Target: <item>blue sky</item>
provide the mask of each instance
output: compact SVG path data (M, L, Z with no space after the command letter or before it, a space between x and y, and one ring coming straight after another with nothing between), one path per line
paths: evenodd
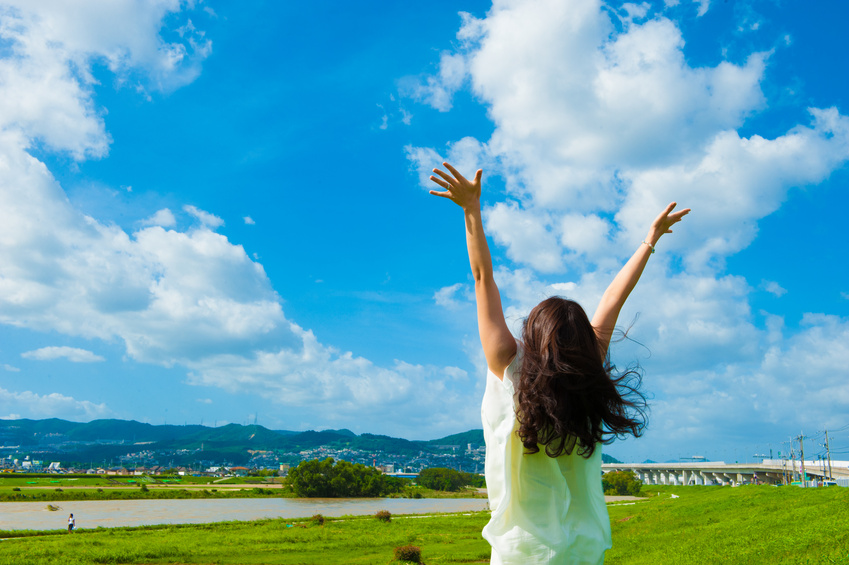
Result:
M786 451L789 436L845 427L849 406L849 287L845 257L849 135L848 41L840 28L849 11L843 2L665 0L640 4L583 0L400 3L290 2L89 2L0 3L0 418L119 418L156 423L259 423L274 429L346 429L425 440L477 427L484 378L459 209L426 194L428 171L447 157L464 171L484 168L484 215L508 318L515 328L533 304L553 293L576 298L591 312L609 280L641 240L651 219L671 199L694 211L663 240L619 322L632 338L614 346L618 366L640 363L653 408L646 436L607 447L618 458L663 460L698 454L725 460L749 459L755 453ZM849 451L849 438L836 434L832 446Z

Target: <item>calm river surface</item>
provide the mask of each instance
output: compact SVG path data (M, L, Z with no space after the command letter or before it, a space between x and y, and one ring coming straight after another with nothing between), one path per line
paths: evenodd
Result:
M308 517L319 513L330 518L348 515L370 515L385 509L394 514L424 514L442 512L464 512L485 510L488 504L487 499L296 499L274 498L262 499L243 499L88 501L63 501L50 503L61 508L57 511L48 511L46 502L0 502L0 530L42 530L65 529L69 513L74 513L77 528L135 526L163 524L204 523L239 520L244 521L266 518L297 518Z

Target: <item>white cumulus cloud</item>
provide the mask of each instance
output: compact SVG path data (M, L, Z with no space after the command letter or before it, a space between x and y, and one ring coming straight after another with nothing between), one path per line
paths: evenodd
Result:
M319 342L312 333L289 321L264 269L243 247L214 231L225 223L220 216L187 203L181 210L196 220L188 229L178 229L175 214L167 207L137 222L138 229L128 231L77 210L47 166L29 151L37 143L47 151L70 154L75 160L104 157L111 142L93 93L92 61L104 62L114 74L117 87L170 90L194 79L212 46L200 28L181 11L195 5L177 0L142 2L99 0L77 3L51 1L0 3L0 173L0 323L30 330L122 343L128 360L187 368L190 382L267 398L288 409L324 414L326 428L337 420L347 427L354 420L367 429L382 430L390 417L404 433L418 435L423 428L451 433L460 425L474 427L478 416L457 390L466 373L458 368L412 365L399 360L386 368ZM25 417L94 418L112 414L105 405L54 394L0 391L0 412ZM48 347L23 353L24 358L42 360L63 358L81 363L103 360L90 351L67 347ZM475 153L477 143L459 144L451 155ZM162 31L174 31L179 41L163 41ZM164 21L180 23L166 30Z
M90 351L84 349L65 346L49 346L26 352L21 354L22 358L44 361L65 358L72 362L81 363L88 363L105 361L104 357L97 355Z
M59 0L32 2L25 0L4 0L0 5L0 38L4 45L4 56L0 61L0 97L3 101L3 110L0 114L0 129L17 136L26 144L39 140L54 150L67 151L77 159L104 156L110 142L101 115L92 101L92 87L96 83L90 68L94 61L105 62L120 82L152 90L169 90L192 81L199 74L201 61L209 55L211 44L202 31L194 30L182 37L180 42L165 42L160 34L165 16L181 11L183 3L178 0L155 0L141 3L128 0L94 0L70 3ZM136 69L143 69L144 84L133 84Z
M469 289L462 283L456 283L442 288L435 292L433 297L436 304L447 308L453 310L459 309L464 303L468 303L470 298L474 299L472 294L470 297ZM460 297L458 300L458 293Z
M31 391L15 392L0 388L0 413L8 414L7 418L11 419L28 418L38 419L45 418L60 418L79 421L89 421L95 419L115 416L113 412L103 403L98 404L85 400L78 400L60 393L38 394Z
M443 112L451 108L449 96L467 86L487 110L495 128L488 140L463 139L435 148L407 146L407 155L425 185L428 171L457 146L475 147L486 174L503 178L507 197L483 210L486 229L511 262L495 271L511 329L517 333L523 316L543 298L557 293L577 300L591 311L623 262L643 240L651 220L671 200L694 210L671 236L665 236L619 320L624 331L634 322L629 338L613 346L618 360L639 359L652 379L646 386L657 394L652 428L659 438L676 428L676 442L720 431L718 414L731 414L738 430L765 422L810 423L791 409L790 394L783 392L788 374L797 369L810 379L794 399L799 409L815 415L818 399L830 393L828 414L846 413L846 388L829 374L824 379L826 393L818 392L813 368L802 369L804 345L844 367L849 359L836 340L845 333L846 320L808 315L803 330L788 333L783 319L769 312L752 312L749 299L755 289L744 278L725 272L725 258L746 248L758 234L758 221L779 209L796 187L816 186L849 161L849 119L836 108L808 108L809 118L772 137L739 133L749 118L768 106L761 85L773 53L753 52L738 62L726 61L695 67L684 57L685 38L678 23L646 4L626 4L616 16L599 0L497 0L483 19L464 15L455 50L439 58L450 67L419 81L418 99ZM779 297L786 291L768 280L762 289ZM694 1L698 17L709 10L709 0Z
M188 213L199 221L203 225L213 230L224 225L223 219L210 213L200 209L192 205L186 205L182 208Z
M390 367L381 367L364 358L321 344L310 331L291 323L289 330L301 340L299 346L256 351L251 355L227 355L209 356L190 364L189 383L215 386L234 393L248 391L262 396L290 410L305 409L324 426L355 420L366 427L389 421L399 434L409 437L420 437L422 427L446 432L461 426L474 427L479 421L478 409L469 406L467 392L463 389L467 371L454 367L414 365L398 360ZM411 410L412 405L422 409Z
M169 208L165 208L159 210L150 217L142 221L142 226L160 226L166 228L176 226L176 218Z
M780 297L787 293L787 290L775 281L771 281L763 280L761 286L763 289L777 297Z

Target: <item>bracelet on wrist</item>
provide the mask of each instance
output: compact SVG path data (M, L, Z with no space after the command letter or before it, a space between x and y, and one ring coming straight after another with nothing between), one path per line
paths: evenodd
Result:
M655 252L655 247L651 244L644 240L643 242L641 243L649 246L651 250L651 254L654 254Z

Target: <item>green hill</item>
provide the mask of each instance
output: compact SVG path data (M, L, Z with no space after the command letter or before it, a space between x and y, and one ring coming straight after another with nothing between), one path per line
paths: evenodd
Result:
M465 448L467 444L482 445L484 444L483 429L478 429L451 435L438 439L427 442L430 445L458 445Z
M424 453L434 454L445 453L449 446L458 446L462 452L469 443L478 446L484 445L483 430L476 429L427 441L414 441L382 435L364 433L359 435L347 429L300 432L268 429L260 425L230 424L218 427L195 425L158 425L115 419L102 419L84 423L71 422L59 419L32 420L21 419L17 420L0 420L0 446L20 446L14 453L33 453L33 459L87 462L108 461L130 453L146 450L176 452L184 450L188 452L170 457L177 465L197 460L217 460L244 463L249 457L248 450L273 450L292 453L324 447L338 450L347 449L367 452L414 456ZM604 463L619 461L603 453ZM9 454L9 447L2 452Z

